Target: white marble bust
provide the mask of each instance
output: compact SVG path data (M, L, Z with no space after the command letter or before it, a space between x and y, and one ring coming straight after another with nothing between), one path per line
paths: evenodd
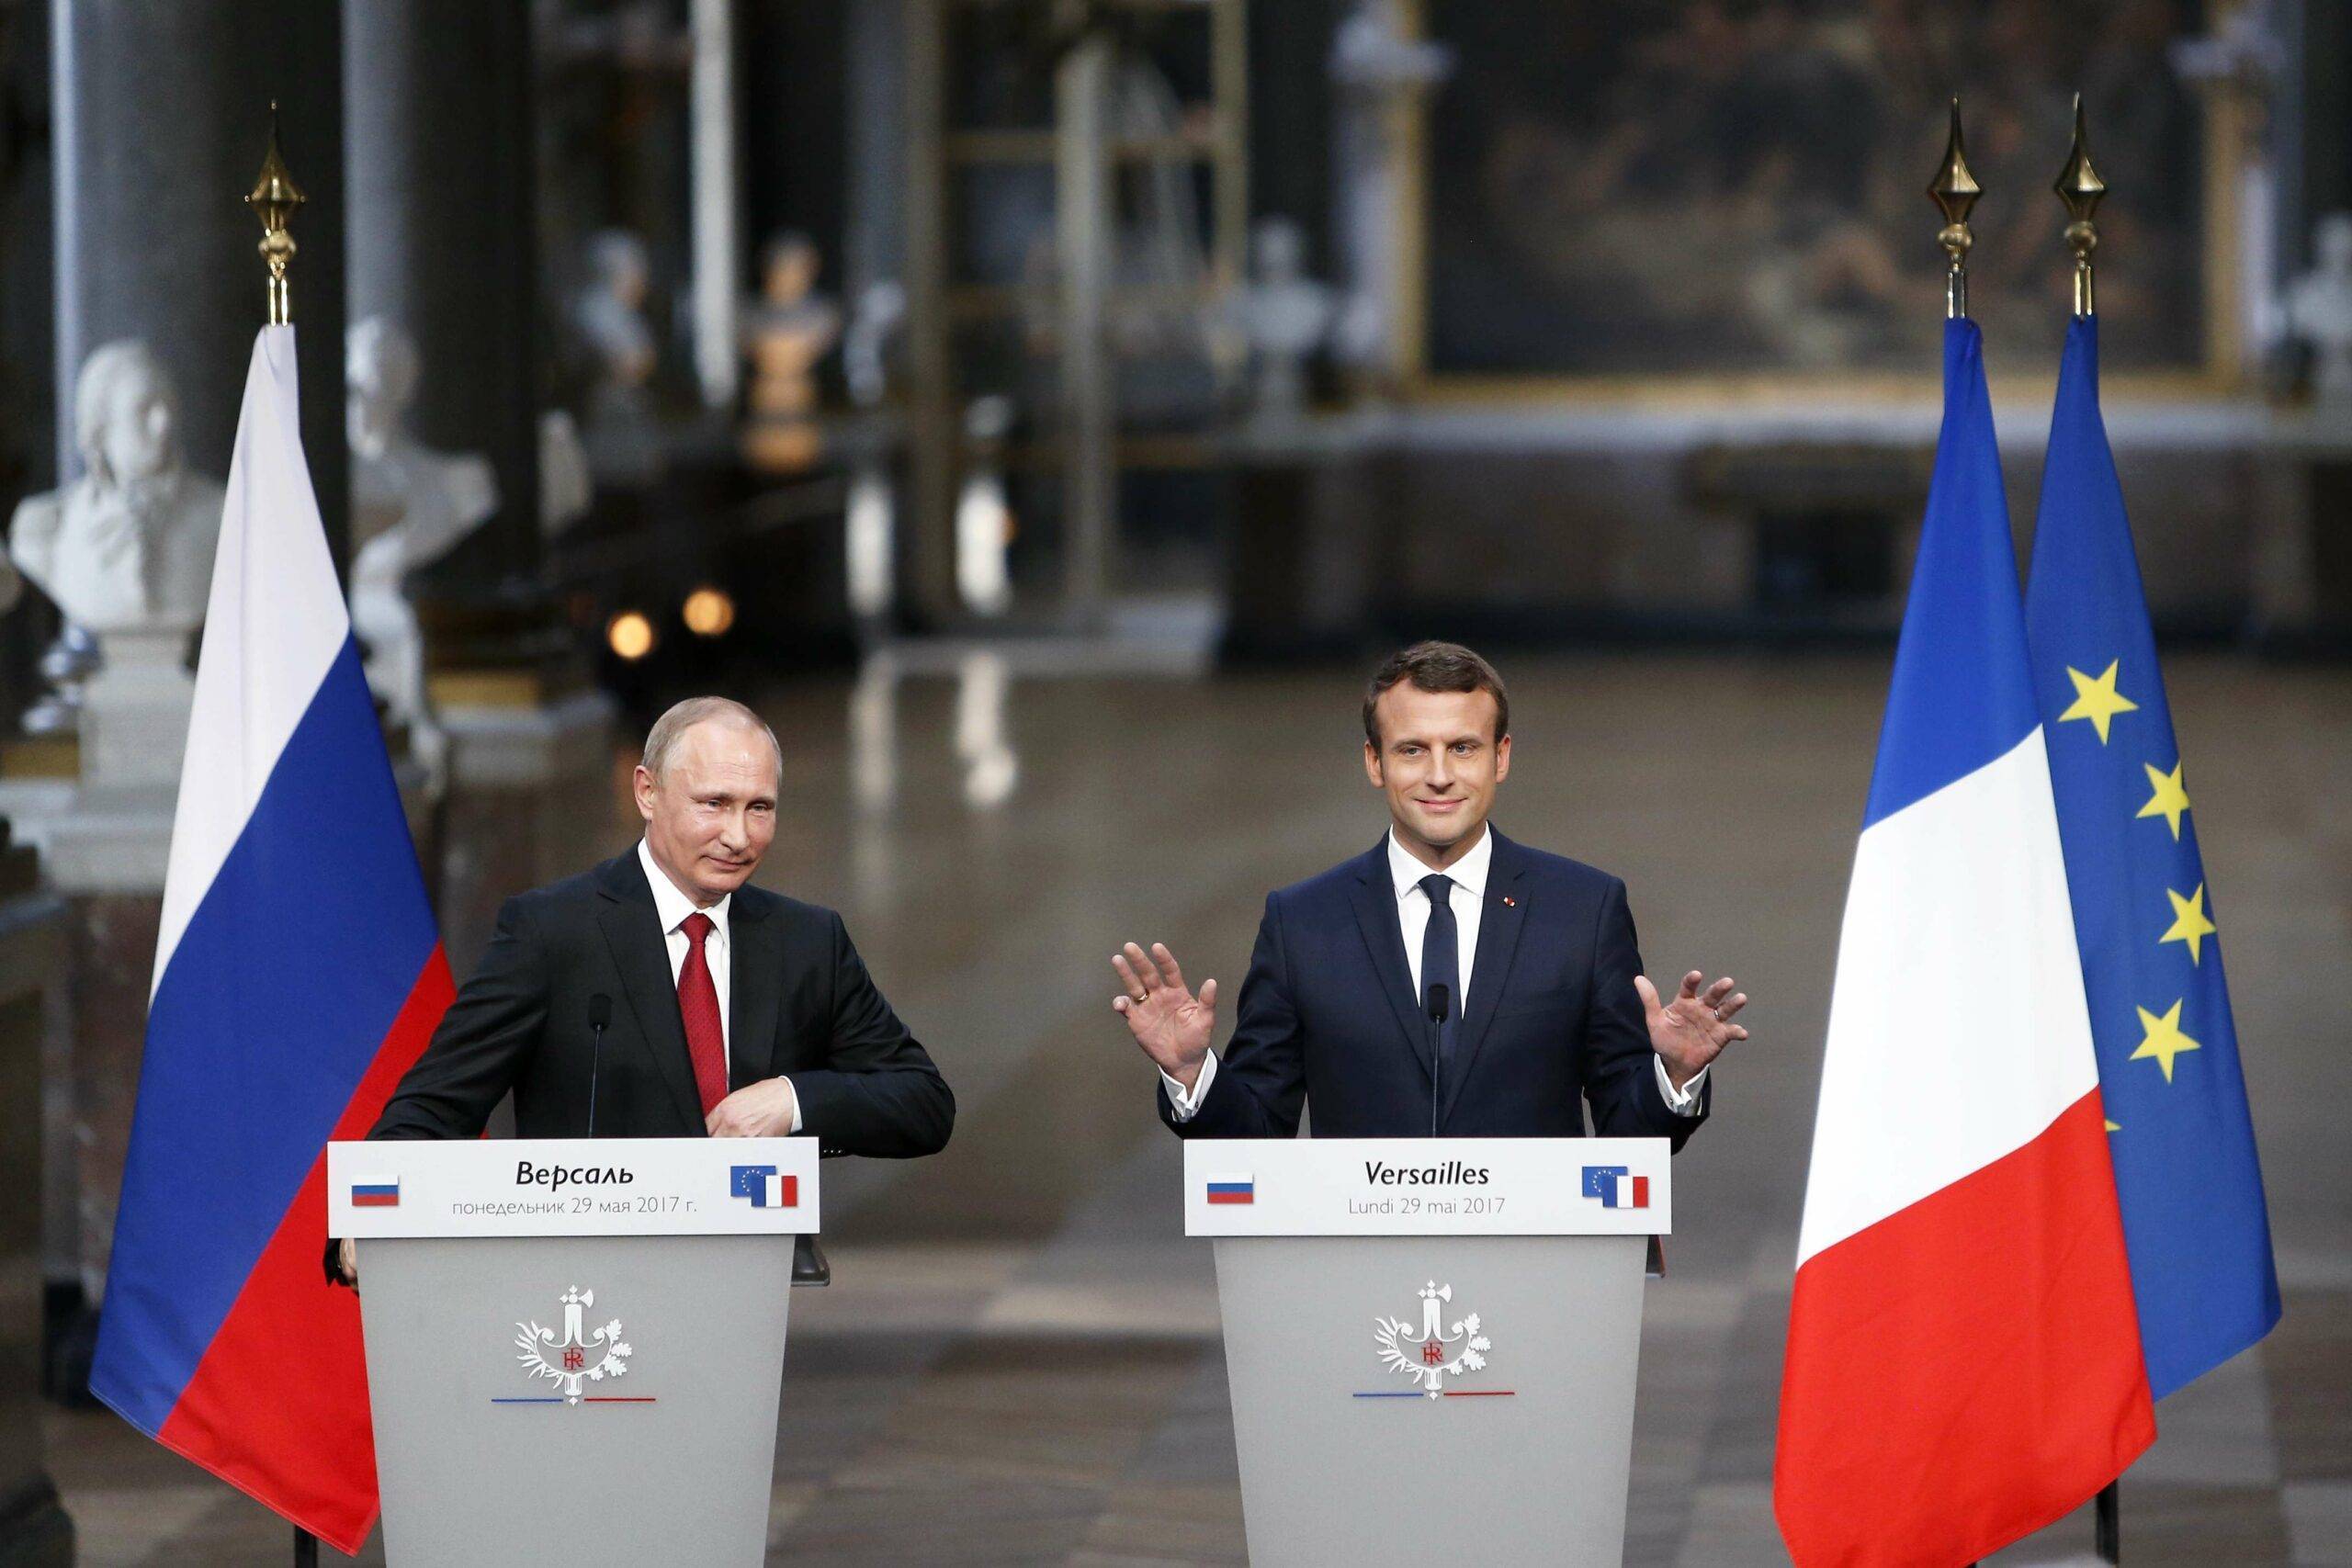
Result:
M99 347L85 360L76 388L74 427L85 474L62 490L37 495L19 503L10 528L9 551L15 566L53 601L69 620L96 634L191 632L204 620L223 500L222 486L188 469L178 444L179 403L167 371L143 343L125 340Z
M348 332L345 360L347 434L352 454L354 556L351 570L351 613L355 631L368 649L367 670L370 683L398 719L415 726L426 718L421 628L403 591L409 573L441 558L492 515L497 506L497 488L491 464L480 455L447 455L425 447L408 431L405 419L416 395L422 365L413 342L401 328L378 316L356 323Z
M1242 297L1241 318L1256 363L1251 412L1261 421L1285 421L1298 418L1306 401L1306 362L1326 344L1336 308L1331 289L1305 275L1305 235L1295 221L1272 215L1260 220L1253 231L1253 276Z
M2314 355L2313 385L2319 400L2331 404L2352 403L2352 212L2336 212L2321 219L2314 229L2315 266L2290 287L2286 307L2292 333L2311 345Z

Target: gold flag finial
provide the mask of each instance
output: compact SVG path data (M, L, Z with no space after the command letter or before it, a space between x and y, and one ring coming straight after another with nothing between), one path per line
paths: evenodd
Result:
M1967 218L1982 191L1965 162L1959 99L1955 96L1951 101L1949 139L1943 158L1927 193L1941 210L1945 222L1937 239L1948 255L1947 317L1956 319L1967 316L1965 256L1973 241Z
M265 160L254 188L243 200L258 215L266 231L258 248L269 270L268 297L270 324L288 324L291 319L287 267L298 246L287 230L296 211L307 199L293 180L284 160L279 142L277 102L271 101L271 130Z
M2075 95L2073 142L2069 156L2052 186L2068 209L2070 219L2063 236L2075 254L2074 312L2076 317L2089 317L2096 311L2092 254L2098 242L2093 215L2108 186L2094 169L2087 150L2082 98L2079 92Z

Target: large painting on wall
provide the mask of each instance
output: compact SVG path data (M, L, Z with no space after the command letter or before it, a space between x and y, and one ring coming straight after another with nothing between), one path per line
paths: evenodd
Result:
M2104 363L2118 370L2201 368L2207 359L2203 118L2196 93L2167 63L2172 41L2205 30L2201 6L2165 0L1422 0L1424 32L1453 49L1456 68L1428 105L1425 135L1424 370L1433 377L1764 376L1915 368L1933 361L1941 324L1941 258L1926 187L1943 146L1948 96L1962 96L1969 160L1987 194L1975 209L1970 300L1996 368L2052 368L2071 300L2064 210L2049 189L2070 145L2072 93L2083 92L2095 163L2113 190L2099 212L2098 284Z

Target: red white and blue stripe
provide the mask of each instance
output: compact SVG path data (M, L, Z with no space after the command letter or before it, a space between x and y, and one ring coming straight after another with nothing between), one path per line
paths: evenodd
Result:
M326 1143L363 1135L447 1008L453 989L299 443L294 329L275 325L261 332L252 359L224 507L167 874L142 1069L90 1389L134 1426L348 1553L357 1551L378 1511L357 1299L323 1280Z
M1252 1205L1254 1201L1254 1175L1245 1173L1211 1176L1205 1182L1205 1201L1212 1205Z
M1800 1568L1971 1562L1991 1553L2087 1501L2154 1438L2048 757L2035 693L1977 327L1962 319L1947 324L1942 432L1842 928L1791 1310L1775 1463L1775 1515Z
M400 1202L400 1189L397 1178L377 1181L355 1181L351 1187L349 1201L353 1207L398 1207Z

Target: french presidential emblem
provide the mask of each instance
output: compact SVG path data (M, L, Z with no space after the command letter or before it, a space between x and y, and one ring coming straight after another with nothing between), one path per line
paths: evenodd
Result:
M565 1404L582 1404L582 1381L597 1383L625 1376L633 1347L622 1338L623 1326L617 1317L593 1330L585 1328L585 1311L594 1304L594 1292L572 1286L559 1298L564 1311L560 1331L531 1322L516 1323L518 1359L530 1378L546 1380L556 1385Z
M1453 1298L1453 1287L1430 1281L1419 1292L1423 1311L1419 1327L1403 1319L1376 1314L1374 1337L1381 1362L1393 1373L1405 1373L1421 1393L1433 1400L1447 1393L1443 1381L1485 1370L1491 1340L1482 1332L1480 1315L1472 1312L1453 1322L1449 1332L1444 1318Z

